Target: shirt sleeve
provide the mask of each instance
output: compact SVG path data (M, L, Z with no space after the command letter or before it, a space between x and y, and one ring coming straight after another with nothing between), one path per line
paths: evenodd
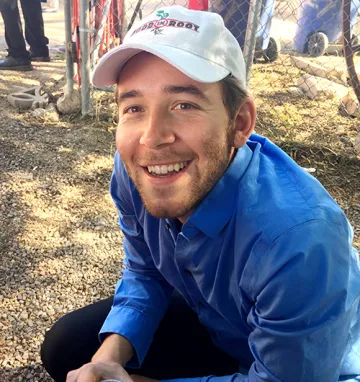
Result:
M249 314L248 321L253 330L249 337L249 346L255 359L249 372L249 381L263 382L267 381L318 382L327 382L338 381L342 359L345 353L353 318L358 307L358 294L354 287L354 278L359 276L359 261L351 245L351 234L349 226L344 217L344 222L320 220L312 220L293 228L276 239L265 255L261 257L255 270L251 286L256 302Z
M115 171L111 179L110 188L111 194L119 212L119 220L123 235L123 244L125 255L125 268L122 279L117 283L112 308L101 329L99 335L101 342L109 333L117 333L127 338L134 348L136 356L128 362L127 367L137 368L141 365L152 341L155 332L170 302L173 290L154 265L150 251L144 239L143 230L135 214L130 198L126 193L127 186L119 182Z
M249 346L255 359L247 375L237 374L221 377L212 376L183 380L172 380L172 382L288 382L333 382L338 381L341 369L341 362L347 350L346 346L351 335L351 328L355 321L359 302L357 290L354 290L354 279L359 279L359 262L357 253L351 246L351 234L347 224L314 220L298 226L281 235L258 260L251 284L251 289L255 303L248 316L248 322L253 330L249 337Z

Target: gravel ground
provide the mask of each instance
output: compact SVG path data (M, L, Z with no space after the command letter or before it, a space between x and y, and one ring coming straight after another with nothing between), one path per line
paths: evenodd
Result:
M0 168L0 381L52 381L41 366L39 352L45 331L64 313L111 295L121 267L122 251L122 238L117 222L117 214L108 192L108 185L112 167L114 147L114 136L111 122L105 127L95 120L83 120L79 118L72 122L39 121L26 112L19 112L8 105L5 98L9 91L6 85L38 82L44 72L39 65L34 72L9 74L0 85ZM55 61L46 68L56 68L62 76L64 63Z

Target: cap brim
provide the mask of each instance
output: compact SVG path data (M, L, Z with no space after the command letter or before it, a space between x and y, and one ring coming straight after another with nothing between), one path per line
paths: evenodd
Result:
M94 86L101 87L111 86L117 83L121 69L129 59L140 52L145 51L157 56L175 67L189 77L199 82L210 83L216 82L221 80L230 74L229 70L213 62L183 50L165 45L153 44L124 44L107 52L99 61L92 74L92 82Z

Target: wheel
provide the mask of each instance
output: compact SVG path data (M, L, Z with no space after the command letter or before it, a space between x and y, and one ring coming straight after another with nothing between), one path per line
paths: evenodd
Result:
M279 57L280 49L281 51L281 46L279 41L272 37L269 38L269 43L267 48L264 52L263 55L265 62L274 62Z
M325 33L320 32L316 32L309 37L307 41L307 50L310 56L315 57L317 57L321 56L325 53L328 48L329 44L328 38Z

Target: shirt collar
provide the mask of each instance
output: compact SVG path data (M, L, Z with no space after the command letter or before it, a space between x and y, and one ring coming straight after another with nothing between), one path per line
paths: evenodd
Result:
M238 183L246 171L253 155L252 149L245 145L239 149L230 165L222 177L189 218L184 226L194 226L210 237L215 237L226 225L233 213L238 192Z

